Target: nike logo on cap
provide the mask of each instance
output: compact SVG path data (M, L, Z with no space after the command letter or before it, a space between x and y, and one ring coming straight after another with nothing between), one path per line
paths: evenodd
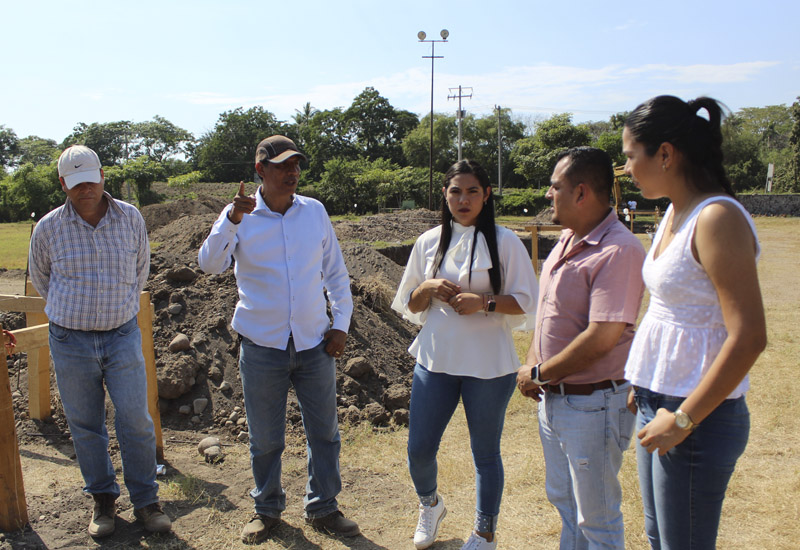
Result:
M77 165L74 165L74 168L77 169L81 167L83 165L81 164Z

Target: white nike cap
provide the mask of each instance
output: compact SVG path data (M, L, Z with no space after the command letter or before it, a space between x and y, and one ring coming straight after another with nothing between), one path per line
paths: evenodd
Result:
M70 189L83 182L98 183L102 182L102 176L100 171L102 167L98 155L91 149L83 145L73 145L64 150L60 156L58 162L58 169L59 177L64 178L65 186Z

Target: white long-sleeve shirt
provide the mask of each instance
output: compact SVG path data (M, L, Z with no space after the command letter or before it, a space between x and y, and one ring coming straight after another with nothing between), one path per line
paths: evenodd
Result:
M511 230L497 225L497 241L501 275L501 294L513 296L524 313L520 315L478 312L470 315L460 315L446 302L434 298L427 309L416 313L411 312L408 306L412 292L425 280L440 277L459 284L462 292L493 293L488 272L492 265L488 247L482 233L477 236L474 256L470 253L473 245L474 226L465 227L453 221L453 234L440 271L433 263L440 239L441 226L431 229L419 237L413 249L391 308L410 321L423 327L409 349L418 362L430 371L486 379L503 376L514 372L521 365L513 344L512 330L534 330L538 293L538 285L529 255L521 241ZM469 279L469 257L473 257L471 283Z
M255 210L236 225L226 217L233 205L226 207L214 224L198 255L199 267L206 272L216 274L223 272L235 258L234 272L237 281L239 298L232 320L234 330L261 346L286 350L290 334L298 352L312 348L320 343L325 333L332 328L348 332L353 309L349 277L335 233L323 205L312 198L295 195L291 206L283 215L270 211L258 189ZM324 289L330 302L333 324L327 314Z

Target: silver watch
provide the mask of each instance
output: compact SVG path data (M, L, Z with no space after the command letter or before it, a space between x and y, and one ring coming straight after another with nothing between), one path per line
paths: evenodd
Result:
M692 431L696 428L698 424L695 424L687 413L679 409L673 413L675 417L675 423L677 427L683 430L687 430Z

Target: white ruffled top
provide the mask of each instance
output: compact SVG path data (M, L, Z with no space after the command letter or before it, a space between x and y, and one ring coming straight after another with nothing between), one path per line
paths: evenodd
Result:
M475 226L463 226L453 221L453 234L440 271L433 264L441 233L441 226L431 229L419 237L412 251L392 307L406 319L423 327L408 350L419 363L430 371L488 379L513 373L520 365L513 343L512 330L533 330L538 296L538 283L527 251L518 237L508 229L497 226L498 253L501 266L502 294L514 296L525 315L509 315L493 312L486 314L482 311L469 315L459 316L448 303L434 298L429 308L415 314L407 308L411 293L425 280L433 278L445 278L460 285L463 292L493 293L488 273L492 263L484 236L480 232L475 240ZM469 259L473 256L471 283L469 272ZM474 241L475 253L471 254Z
M634 385L667 395L686 397L696 388L718 354L727 336L717 293L705 270L692 253L691 244L700 211L710 203L725 201L735 204L746 218L757 241L756 228L748 212L732 197L714 196L698 204L673 239L657 258L653 257L662 238L672 210L670 205L658 229L643 267L643 279L651 295L648 309L635 335L625 369L625 377ZM728 398L741 397L749 388L749 378L745 377ZM761 246L757 245L757 259Z

